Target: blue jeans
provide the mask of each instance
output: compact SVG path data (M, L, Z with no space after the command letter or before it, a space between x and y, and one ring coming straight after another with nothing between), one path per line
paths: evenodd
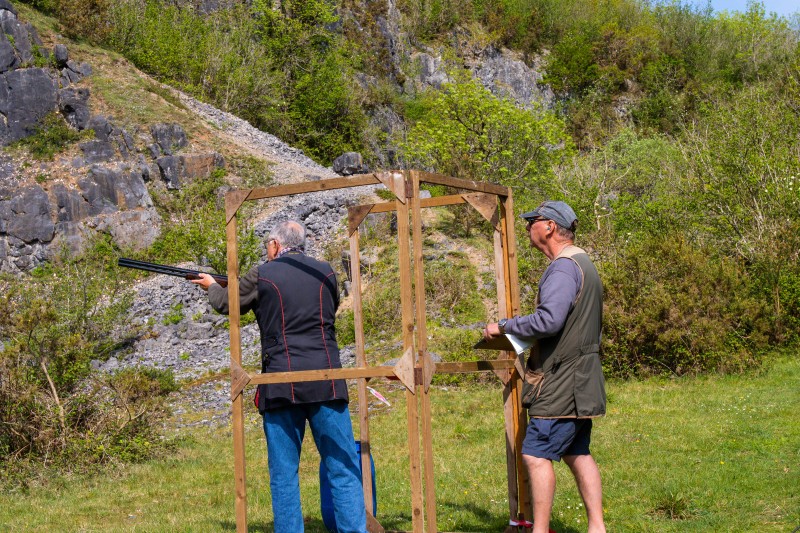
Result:
M340 533L366 533L366 514L361 480L348 406L343 399L325 402L295 405L264 412L263 422L267 443L270 483L275 533L302 533L304 529L298 474L302 442L308 420L316 446L327 469L337 527Z

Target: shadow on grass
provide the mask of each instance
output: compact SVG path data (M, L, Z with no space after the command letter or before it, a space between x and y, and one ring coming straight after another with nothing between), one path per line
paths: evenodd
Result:
M274 523L271 521L248 521L247 526L248 531L255 532L272 533L274 529ZM328 533L328 530L321 519L307 519L304 522L306 533ZM219 522L220 531L236 531L236 525L235 521L225 520Z
M440 508L446 508L455 513L469 513L471 517L462 518L453 523L444 524L439 523L437 528L443 531L451 531L483 533L489 531L503 532L507 524L506 519L498 517L496 513L474 505L463 505L446 503L440 504ZM400 526L407 525L411 522L411 514L406 515L378 516L378 520L386 531L400 531ZM249 521L247 525L248 531L269 533L273 532L274 526L273 521ZM328 530L321 519L305 519L305 533L328 533ZM552 519L550 528L559 533L581 533L582 530L566 524L561 519ZM219 522L220 531L236 531L236 521L225 520ZM437 518L441 517L438 508Z

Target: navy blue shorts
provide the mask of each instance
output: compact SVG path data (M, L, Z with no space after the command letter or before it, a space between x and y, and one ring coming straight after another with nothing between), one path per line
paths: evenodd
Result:
M592 419L579 419L569 418L553 419L531 418L522 447L522 454L535 457L558 461L565 455L590 455L589 447L591 437Z

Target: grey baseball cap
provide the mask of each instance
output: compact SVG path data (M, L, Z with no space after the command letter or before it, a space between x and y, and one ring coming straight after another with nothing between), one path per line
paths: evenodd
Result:
M544 201L535 210L524 213L520 216L527 221L540 217L551 220L563 228L572 230L574 231L577 225L577 216L571 207L563 201Z

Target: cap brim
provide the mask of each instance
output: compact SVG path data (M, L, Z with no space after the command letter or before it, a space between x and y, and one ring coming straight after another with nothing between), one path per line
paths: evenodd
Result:
M527 212L520 215L521 219L529 220L541 216L539 212L536 210L532 210L534 211Z

